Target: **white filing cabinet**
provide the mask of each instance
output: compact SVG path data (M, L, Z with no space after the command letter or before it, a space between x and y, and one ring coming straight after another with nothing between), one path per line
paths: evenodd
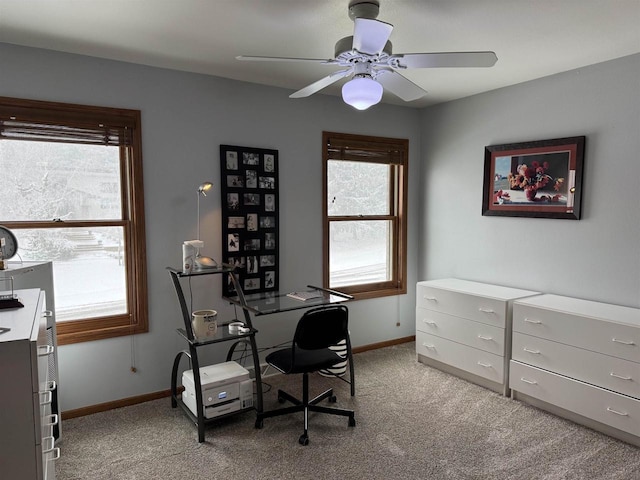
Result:
M15 291L24 308L0 310L0 327L11 329L0 335L0 384L3 390L0 412L0 472L1 478L27 480L53 480L55 476L54 462L61 452L54 445L53 429L59 420L59 416L51 413L52 391L55 387L54 381L49 378L49 360L56 354L53 345L48 341L47 330L48 313L45 309L45 293L38 289Z
M416 350L420 361L504 394L509 394L508 373L511 339L511 317L512 303L516 299L539 294L537 292L450 278L438 280L417 282L416 319Z
M23 262L9 261L7 270L0 270L0 290L8 290L10 286L8 279L12 279L14 289L28 289L37 288L45 291L47 310L52 313L48 318L47 332L49 344L54 346L57 352L56 314L54 288L53 267L52 261L27 261ZM56 387L53 393L52 409L53 413L60 414L60 387L57 357L57 353L49 358L49 377L56 382ZM61 434L61 423L54 428L54 435L56 442L60 440Z
M640 309L626 307L554 295L543 295L515 302L513 316L513 348L511 366L511 385L513 397L640 446Z

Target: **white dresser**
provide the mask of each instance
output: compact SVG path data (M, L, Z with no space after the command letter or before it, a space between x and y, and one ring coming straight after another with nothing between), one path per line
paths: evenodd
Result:
M0 327L10 330L0 334L0 383L3 392L0 407L0 477L9 479L32 480L52 480L56 477L53 463L60 453L54 442L53 429L60 417L50 411L55 382L49 378L49 360L55 357L55 347L48 341L47 324L49 313L45 309L45 293L38 289L16 290L24 308L0 310Z
M537 292L450 278L438 280L417 282L416 303L416 348L419 361L456 375L506 395L509 393L508 374L511 339L511 314L513 300L539 294Z
M56 316L53 273L53 262L30 261L20 262L9 261L6 270L0 270L0 290L9 290L11 283L7 279L11 279L15 290L37 288L43 290L46 296L46 306L51 315L48 319L47 331L49 344L57 350ZM56 381L56 388L52 391L53 399L51 404L53 413L60 414L60 384L56 355L49 356L49 379ZM61 437L61 422L54 427L54 436L57 442Z
M513 312L513 346L510 379L513 397L639 446L640 444L640 309L619 306L553 295L543 295L515 302Z

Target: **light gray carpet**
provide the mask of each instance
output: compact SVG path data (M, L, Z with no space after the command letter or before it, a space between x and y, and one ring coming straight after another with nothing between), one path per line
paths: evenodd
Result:
M169 398L66 421L63 429L62 456L56 463L56 479L181 479L432 479L436 480L499 479L539 480L578 479L640 480L640 449L567 421L416 362L414 342L355 355L356 397L350 398L347 383L314 375L310 382L314 392L333 385L339 400L337 405L356 409L357 427L348 427L346 418L312 414L310 420L310 445L302 446L297 443L302 430L302 414L266 419L262 430L254 429L255 414L244 413L207 426L205 443L198 444L196 428L179 409L171 409ZM301 377L280 375L265 379L273 387L265 396L265 408L279 408L275 392L280 387L297 395Z

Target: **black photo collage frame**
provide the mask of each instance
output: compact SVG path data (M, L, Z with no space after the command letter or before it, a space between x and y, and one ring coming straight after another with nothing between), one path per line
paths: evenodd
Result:
M222 212L222 232L223 262L237 267L241 287L245 294L250 294L277 291L279 282L279 243L278 232L279 228L278 207L278 151L274 150L235 146L220 145ZM231 297L236 295L233 285L228 278L223 284L223 296Z

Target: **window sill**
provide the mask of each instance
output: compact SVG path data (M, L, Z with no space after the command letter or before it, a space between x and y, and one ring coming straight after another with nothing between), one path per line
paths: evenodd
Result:
M58 345L63 345L93 341L142 333L148 333L149 330L147 325L133 325L129 324L90 329L80 327L71 323L63 322L56 325L57 333L57 339Z
M402 295L407 293L406 287L402 288L392 288L376 290L363 290L356 287L340 288L336 287L335 290L348 294L354 297L354 300L361 300L391 296Z

